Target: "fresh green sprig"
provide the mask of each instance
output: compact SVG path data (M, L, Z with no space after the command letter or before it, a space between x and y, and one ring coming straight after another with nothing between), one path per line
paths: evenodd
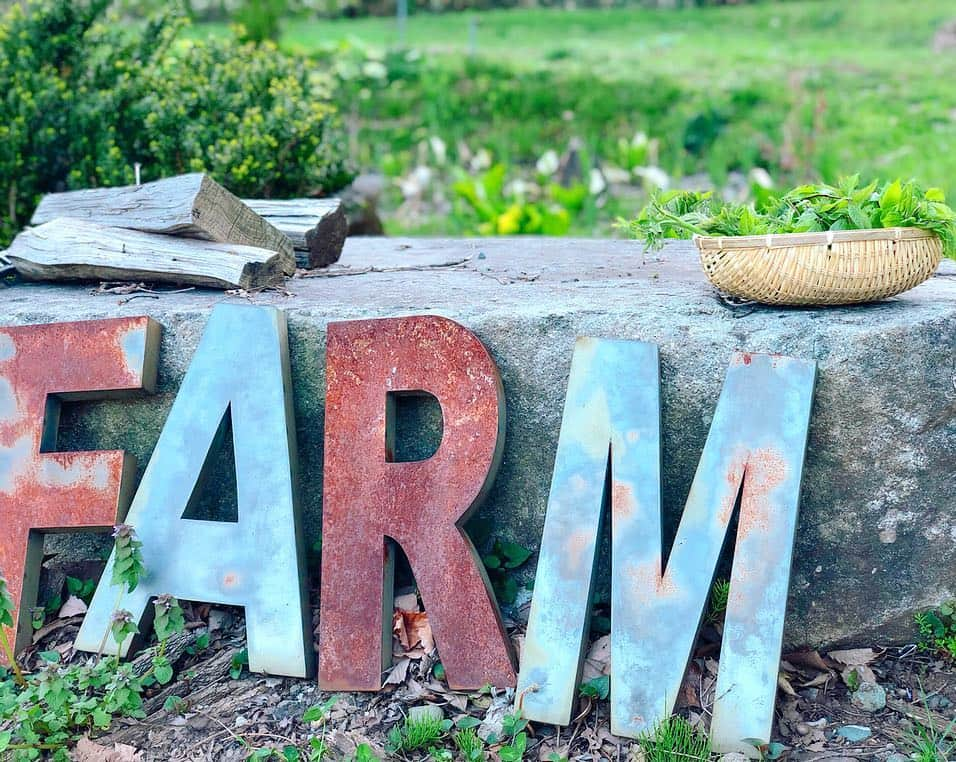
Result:
M185 629L185 620L184 613L177 599L169 594L164 594L157 597L154 603L154 630L159 641L166 641L171 635L181 632Z
M757 204L744 204L725 201L714 196L712 192L670 191L655 194L634 220L619 220L618 225L645 243L649 250L659 249L665 239L688 238L694 235L711 236L742 236L900 227L914 227L933 233L941 239L945 256L956 259L956 211L946 204L944 192L936 188L925 190L914 181L861 184L859 175L842 178L836 185L801 185L780 196L769 194Z
M145 567L141 550L142 544L137 538L134 528L127 524L119 524L114 527L113 537L115 538L115 556L112 574L112 585L117 586L125 585L130 593L134 591L145 571Z

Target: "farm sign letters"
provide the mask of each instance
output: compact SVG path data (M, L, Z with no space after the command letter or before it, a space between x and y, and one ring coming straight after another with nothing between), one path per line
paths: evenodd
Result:
M686 668L723 544L737 515L737 530L712 732L717 745L769 738L803 464L816 371L812 362L770 355L733 354L672 551L663 564L659 356L657 346L637 341L580 338L574 351L520 673L477 552L461 527L488 491L501 459L505 424L504 393L495 362L475 335L442 316L335 322L328 327L319 680L326 690L377 690L390 659L393 540L408 554L451 687L517 686L518 706L528 719L560 724L570 722L588 630L589 597L604 512L610 513L612 552L612 722L614 733L636 737L671 712ZM250 669L301 678L310 674L312 646L296 481L297 455L284 313L267 307L219 305L212 314L135 495L132 458L119 451L56 452L60 401L154 392L161 328L147 317L2 328L0 338L0 566L21 611L36 604L43 532L105 530L124 518L138 532L148 572L121 606L141 618L150 600L160 594L245 607ZM394 416L398 396L426 393L438 398L443 418L442 440L433 458L413 462L394 462ZM231 420L239 519L231 522L185 518ZM76 642L80 650L97 651L116 603L111 557ZM20 615L16 638L21 647L30 640L30 617Z

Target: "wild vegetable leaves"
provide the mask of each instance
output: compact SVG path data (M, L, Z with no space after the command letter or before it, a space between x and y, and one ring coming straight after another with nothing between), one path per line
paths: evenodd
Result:
M693 235L739 236L899 227L914 227L932 232L942 240L945 256L956 258L956 212L946 204L943 192L934 188L924 191L915 181L880 184L877 180L861 186L858 174L840 180L836 185L805 185L795 188L781 196L767 195L756 205L739 204L715 198L712 193L670 191L655 195L634 221L619 223L651 249L659 248L666 238L688 238Z
M5 626L10 627L14 627L13 614L14 607L12 599L8 591L6 580L0 575L0 627Z

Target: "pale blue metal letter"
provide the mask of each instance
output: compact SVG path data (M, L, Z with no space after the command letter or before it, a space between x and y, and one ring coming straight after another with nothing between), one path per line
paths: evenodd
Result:
M295 483L296 445L285 315L274 308L219 304L213 311L126 518L140 538L147 574L133 593L124 594L118 605L140 620L151 598L167 592L183 599L245 607L250 671L300 677L309 677L312 653L300 527ZM232 418L238 510L238 523L181 518L191 503L226 413ZM110 585L113 562L110 558L76 642L78 650L96 651L109 624L119 589ZM117 651L110 638L107 650Z
M769 740L804 457L815 378L815 363L775 356L734 354L666 569L662 563L658 363L645 344L614 342L620 354L602 356L603 364L588 363L587 382L573 379L579 364L573 364L567 407L584 398L613 400L606 417L593 417L593 425L605 432L611 453L612 568L611 699L612 732L633 737L649 731L672 710L694 643L724 540L739 500L739 522L711 733L715 746L723 750L738 748L745 739ZM557 576L552 559L563 555L547 526L573 521L575 531L584 533L588 519L595 538L601 504L594 494L564 509L553 486L525 651L532 656L522 666L519 690L527 718L567 722L573 694L568 687L557 697L547 691L557 676L550 665L579 658L587 608L581 589L589 587L594 541L585 574ZM555 475L564 470L583 440L596 452L596 431L566 433L562 427ZM575 616L575 639L548 626L551 611L558 612L564 621ZM540 652L552 654L543 666L533 660ZM567 494L573 476L563 478L561 492ZM602 472L589 477L593 485L606 477ZM611 392L622 384L631 387L628 392Z

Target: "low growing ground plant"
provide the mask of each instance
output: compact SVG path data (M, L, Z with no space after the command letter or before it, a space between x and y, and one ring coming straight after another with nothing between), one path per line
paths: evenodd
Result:
M665 239L701 236L740 236L900 227L914 227L932 232L941 239L945 256L956 258L956 211L946 204L944 193L936 188L925 190L914 181L872 182L862 185L858 174L841 180L835 185L802 185L780 196L770 192L754 204L723 201L711 192L671 191L656 194L634 220L618 222L620 226L642 241L651 249L659 248Z
M920 632L921 640L920 646L925 650L937 651L946 655L956 662L956 601L948 601L935 610L915 614L915 620Z
M531 557L532 551L516 543L500 539L495 539L491 551L483 557L483 562L495 592L497 599L504 604L511 604L515 603L519 589L519 584L514 572L525 564Z
M58 651L40 653L41 667L28 673L17 660L3 626L13 627L13 604L4 581L0 577L0 645L9 668L0 670L0 753L7 752L15 762L38 759L44 754L55 760L69 760L68 748L82 735L108 729L115 717L144 718L142 695L145 689L154 684L165 685L172 681L174 672L166 653L168 638L184 630L184 615L177 599L170 595L159 596L153 604L158 644L150 649L151 664L144 674L137 674L130 663L120 663L119 656L100 656L66 664ZM112 583L119 588L117 605L101 646L101 654L111 636L118 647L138 631L131 614L120 608L123 595L135 589L144 570L140 544L132 527L119 524L113 533L116 540Z
M691 726L687 720L677 715L672 715L663 720L655 727L653 732L639 738L638 742L643 752L646 762L673 762L677 760L709 760L712 752L710 740L705 733Z
M392 729L388 736L388 751L392 753L405 752L428 749L441 740L454 724L449 720L426 715L416 718L407 717L403 724Z

